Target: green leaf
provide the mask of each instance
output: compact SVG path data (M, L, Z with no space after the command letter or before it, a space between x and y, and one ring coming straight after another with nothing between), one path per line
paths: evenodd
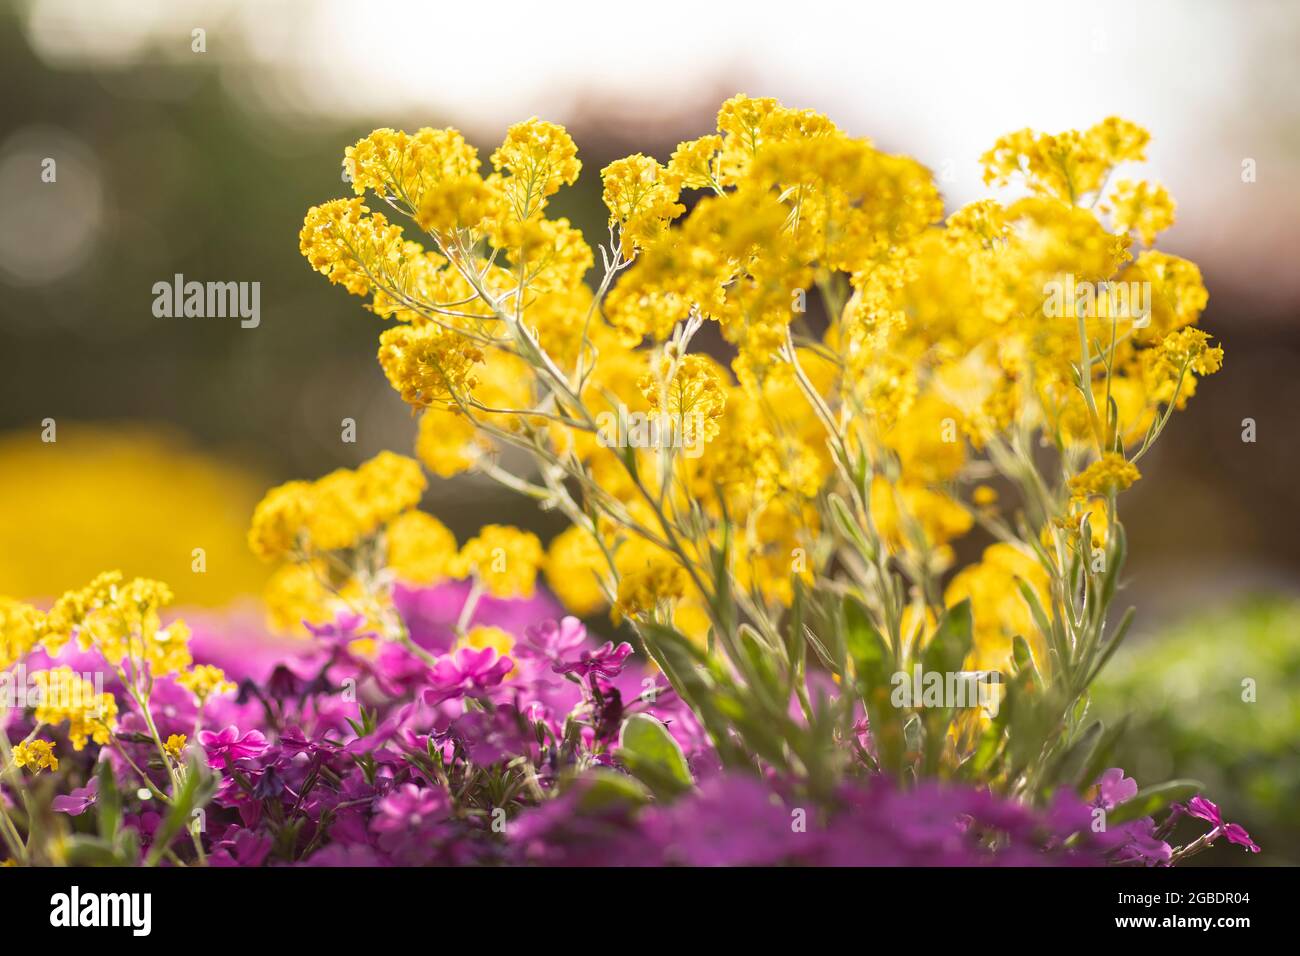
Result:
M1049 619L1036 593L1031 585L1021 578L1015 578L1018 588L1029 607L1034 620L1040 631L1046 639L1057 661L1057 666L1063 675L1068 679L1072 669L1069 649L1056 619Z
M854 599L846 596L843 603L844 626L843 631L848 654L853 662L857 684L866 708L872 736L881 765L886 770L901 774L906 750L903 714L891 701L892 677L898 669L892 652L871 621L865 609Z
M1118 587L1119 578L1127 557L1127 540L1123 525L1116 520L1109 531L1109 553L1101 591L1102 608L1108 607Z
M216 793L218 782L215 775L197 753L191 752L184 771L184 779L179 791L173 795L173 802L154 838L146 865L151 866L156 865L173 840L182 830L190 825L194 811L202 809Z
M640 624L638 630L648 655L656 662L678 694L700 719L724 762L746 764L749 758L737 747L730 733L730 723L721 706L719 690L707 670L705 659L697 647L671 627L653 622Z
M732 592L732 576L730 568L731 528L730 521L724 521L723 526L722 546L714 550L713 561L714 608L725 632L729 634L735 629L735 607Z
M922 653L922 663L925 671L945 674L960 671L972 645L972 617L970 599L966 599L949 609L940 622L935 633Z
M1104 732L1088 759L1079 772L1073 783L1077 791L1081 793L1094 784L1111 761L1111 757L1127 729L1131 715L1125 714L1117 725Z
M1039 756L1054 722L1052 702L1044 699L1044 694L1029 672L1019 672L1008 685L999 716L1005 715L1005 723L1008 733L1008 753L1010 757L1012 776L1021 771ZM1059 717L1059 706L1054 713Z
M948 675L960 672L972 645L972 615L970 601L966 599L948 610L921 655L923 672L942 675L946 686ZM926 774L934 774L939 767L947 739L947 729L953 717L954 707L938 707L922 709L922 722L925 729L924 766Z
M82 834L77 834L68 838L64 846L66 865L79 867L92 866L117 867L133 865L136 861L122 858L113 844L101 838Z
M627 767L632 774L643 782L658 796L664 799L670 799L693 787L693 780L685 757L680 746L661 721L646 714L634 714L624 722L620 737L620 746L614 753Z
M1110 811L1107 817L1107 827L1154 814L1173 802L1185 802L1205 789L1202 783L1192 780L1176 780L1140 790L1133 798Z
M110 843L115 842L121 820L121 800L110 761L105 760L100 762L97 772L96 814L99 836Z
M875 561L876 556L875 549L864 534L847 503L838 494L830 493L827 498L834 524L840 532L858 551L861 556L869 562Z
M1094 721L1083 732L1076 741L1057 755L1049 766L1044 775L1044 783L1053 784L1060 780L1062 784L1072 786L1081 773L1086 768L1095 749L1103 737L1103 726L1101 721Z
M1085 689L1092 684L1123 641L1131 625L1135 615L1135 608L1129 607L1124 613L1110 641L1105 644L1083 687Z
M1016 673L1028 673L1035 681L1041 681L1041 677L1029 645L1025 638L1017 634L1013 639L1013 660Z
M594 812L621 805L634 808L648 802L649 796L644 786L635 778L611 770L596 768L587 772L575 780L574 785L583 788L578 800L578 805L583 811Z

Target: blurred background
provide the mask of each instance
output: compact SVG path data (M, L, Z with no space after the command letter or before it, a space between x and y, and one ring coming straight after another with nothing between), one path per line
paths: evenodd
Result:
M1282 2L805 3L783 7L667 0L635 10L557 3L442 4L329 0L0 0L0 488L0 595L47 597L112 566L173 582L183 603L219 606L256 593L265 574L243 544L250 509L268 484L356 464L384 447L409 453L416 426L373 360L379 321L310 271L297 252L297 233L309 205L343 194L342 149L376 127L459 126L486 157L509 124L535 114L567 125L578 143L586 174L554 206L592 238L605 234L597 170L635 150L666 160L676 143L712 130L718 103L738 91L824 112L851 133L917 157L934 169L950 208L985 195L976 160L999 134L1026 126L1057 132L1119 113L1153 131L1149 170L1178 200L1178 222L1160 245L1201 265L1211 297L1202 325L1223 341L1227 361L1163 435L1125 509L1132 544L1127 595L1141 609L1136 633L1096 706L1142 716L1124 765L1141 780L1197 775L1268 850L1266 862L1300 862L1300 493L1296 419L1300 392L1300 5ZM157 319L152 286L179 273L188 280L261 282L261 325L244 330L236 319ZM486 521L518 522L547 536L558 528L493 484L470 477L432 482L427 505L463 539ZM191 548L206 547L208 573L190 574ZM1258 681L1257 703L1240 702L1240 677ZM342 418L357 421L356 444L340 441ZM1242 419L1257 422L1257 442L1242 443ZM42 442L46 419L54 419L57 442Z

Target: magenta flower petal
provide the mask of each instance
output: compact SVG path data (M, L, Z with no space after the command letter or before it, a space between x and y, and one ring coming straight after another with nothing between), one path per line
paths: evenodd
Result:
M70 794L57 796L51 801L51 808L56 812L66 813L72 816L79 816L95 804L97 797L98 778L92 778L86 787L74 788Z

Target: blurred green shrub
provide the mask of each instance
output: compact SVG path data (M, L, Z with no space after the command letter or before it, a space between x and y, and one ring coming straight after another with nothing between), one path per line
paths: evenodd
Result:
M1095 712L1110 725L1127 713L1132 715L1115 761L1140 782L1186 776L1205 783L1207 795L1221 806L1226 819L1244 825L1264 851L1250 863L1300 865L1300 600L1260 595L1190 618L1144 640L1135 640L1119 652L1104 672L1094 695ZM1223 843L1197 859L1198 863L1242 865L1241 849Z

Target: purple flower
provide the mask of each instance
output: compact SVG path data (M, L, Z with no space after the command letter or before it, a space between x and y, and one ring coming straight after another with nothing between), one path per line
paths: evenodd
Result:
M1135 780L1125 777L1122 768L1110 768L1099 777L1095 785L1096 794L1090 805L1108 811L1133 798L1139 790Z
M796 813L779 802L776 795L768 786L748 776L738 775L707 780L697 792L686 795L668 807L655 807L646 814L644 833L661 848L665 862L696 866L765 866L793 860L814 850L818 843L816 833L794 825Z
M351 611L345 611L338 614L334 622L322 624L313 624L307 621L303 622L305 627L312 635L323 643L334 647L345 648L352 641L364 636L373 636L373 632L362 633L361 629L366 619L361 615Z
M334 843L316 852L300 865L308 867L334 868L339 867L371 867L388 865L372 847L362 844L352 844Z
M86 787L74 788L70 794L57 796L52 800L51 807L55 812L67 813L72 816L79 816L95 804L97 796L98 779L93 777Z
M1189 799L1185 811L1188 815L1210 822L1213 828L1209 836L1210 843L1221 834L1231 843L1242 846L1251 852L1260 853L1260 847L1254 843L1245 829L1237 824L1225 823L1218 805L1199 795Z
M280 733L279 744L284 754L295 755L304 753L312 755L321 754L327 755L335 752L339 749L327 740L309 738L299 726L295 725Z
M586 628L578 618L567 616L558 621L548 620L526 629L524 633L523 644L551 661L562 661L568 653L580 647L585 643L587 635Z
M215 845L211 861L211 865L223 867L253 867L260 866L264 863L272 848L272 840L251 829L232 827L224 839Z
M445 792L440 789L422 788L412 783L406 783L378 800L375 805L376 815L371 828L378 833L390 833L422 826L429 822L438 822L445 816L449 805Z
M237 726L231 725L219 732L203 731L199 733L198 740L205 750L210 766L216 769L225 769L236 761L256 758L265 752L269 746L264 735L255 729L240 737Z
M564 793L520 814L510 825L508 831L510 851L517 862L553 866L650 866L660 863L661 851L641 829L635 816L635 808L630 802L616 799L592 799L598 785L593 778L580 778Z
M482 766L487 766L515 756L528 755L535 757L536 742L518 710L511 706L498 706L493 712L473 711L456 718L449 727L448 736L457 741L473 763Z
M400 862L411 863L423 862L427 854L428 845L444 826L450 806L447 794L441 789L423 788L408 782L375 802L375 814L369 828L377 835L380 847Z
M424 693L424 702L434 705L455 697L467 695L480 695L487 690L500 684L515 665L511 658L498 656L494 649L462 647L451 654L439 657L430 671L430 679L433 686Z
M632 652L631 646L625 642L621 643L616 647L612 642L608 641L598 649L594 651L583 649L575 660L557 661L552 668L555 672L563 674L574 673L585 679L594 674L610 681L620 674L627 658Z
M1111 860L1116 863L1138 863L1148 866L1165 866L1171 862L1172 850L1169 844L1155 835L1155 826L1152 817L1146 817L1120 825L1116 832L1121 841L1117 849L1112 852Z

